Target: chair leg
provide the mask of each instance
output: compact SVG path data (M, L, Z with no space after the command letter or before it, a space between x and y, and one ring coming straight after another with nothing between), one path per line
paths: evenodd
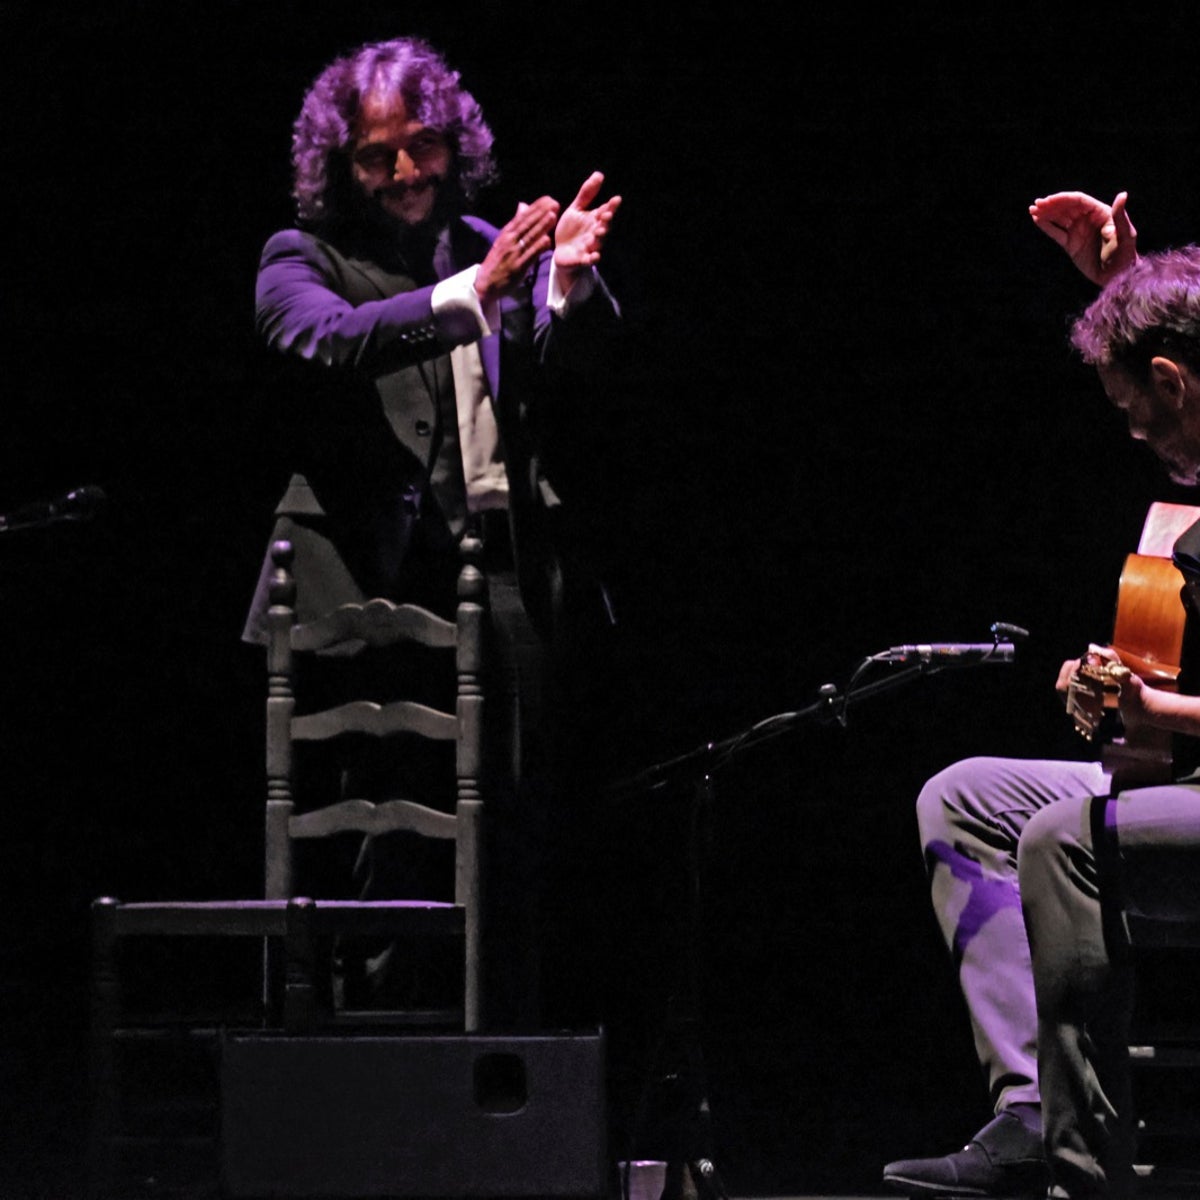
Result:
M117 1070L115 1047L115 1029L120 1007L119 980L116 959L116 929L118 901L106 897L94 901L92 908L92 954L89 1065L90 1104L86 1163L89 1196L99 1197L108 1195L113 1185L115 1170L115 1141L118 1130Z
M467 910L464 943L464 1028L467 1033L479 1032L482 1027L483 1004L481 958L482 934L480 914L482 883L481 837L482 801L474 799L465 799L458 802L458 832L456 894L457 902Z
M283 1007L283 1026L290 1035L312 1030L316 1026L319 1006L315 977L316 970L315 903L308 898L294 898L288 901L284 944L285 968Z

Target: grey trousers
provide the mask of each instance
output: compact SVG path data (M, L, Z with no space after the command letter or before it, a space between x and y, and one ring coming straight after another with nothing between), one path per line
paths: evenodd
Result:
M918 818L936 914L957 969L993 1105L997 1111L1015 1102L1041 1102L1047 1148L1056 1180L1070 1196L1106 1195L1122 1188L1132 1151L1126 1048L1130 996L1123 912L1127 910L1167 919L1200 916L1200 784L1193 782L1128 791L1108 800L1109 781L1098 763L974 758L953 765L929 781L918 800Z

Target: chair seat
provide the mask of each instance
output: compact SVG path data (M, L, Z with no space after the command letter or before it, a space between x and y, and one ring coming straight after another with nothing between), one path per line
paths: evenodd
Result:
M123 936L136 935L287 937L303 921L306 929L314 935L406 933L460 933L465 925L465 909L450 902L399 899L370 901L293 899L248 900L158 901L121 903L109 897L95 902L98 917L108 910Z

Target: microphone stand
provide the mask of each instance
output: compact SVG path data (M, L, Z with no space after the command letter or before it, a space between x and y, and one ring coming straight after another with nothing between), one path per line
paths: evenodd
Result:
M899 660L889 650L863 659L843 691L830 682L819 687L816 701L796 711L781 713L765 719L720 742L708 742L674 758L661 762L607 788L608 797L617 801L664 789L672 782L683 779L690 784L686 847L687 891L683 994L669 999L667 1017L634 1120L634 1143L645 1116L649 1091L654 1081L675 1083L688 1127L680 1132L673 1162L669 1158L662 1200L730 1200L712 1154L712 1126L707 1081L699 1035L700 1011L701 856L715 796L714 772L747 751L812 722L846 726L850 705L899 688L920 677L988 663L987 657L967 661ZM668 1041L675 1041L681 1062L678 1071L663 1075ZM888 675L867 683L859 682L870 667L886 664L893 668ZM1018 626L996 625L992 631L999 649L999 630L1026 635ZM1005 654L990 661L1011 662L1012 645L1004 645ZM627 1178L621 1181L623 1200L629 1200Z

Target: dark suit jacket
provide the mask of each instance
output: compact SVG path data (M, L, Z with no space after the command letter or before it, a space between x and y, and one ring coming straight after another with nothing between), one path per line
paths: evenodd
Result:
M275 537L293 541L301 621L341 603L397 593L414 524L429 505L429 471L440 440L440 416L431 379L451 347L475 339L478 331L432 311L433 284L417 285L401 260L364 240L339 239L337 245L297 229L273 234L263 250L256 290L256 328L292 376L287 385L288 447L296 469L276 510ZM512 536L524 601L536 624L550 620L548 579L553 573L553 512L560 504L539 457L537 427L543 370L562 355L569 361L616 315L616 304L596 276L594 293L567 318L556 318L546 306L551 260L544 255L526 288L502 302L501 331L480 341L480 352L505 449ZM434 251L434 272L439 280L482 260L498 231L479 219L464 216L445 228ZM243 636L264 641L269 566L265 565Z

